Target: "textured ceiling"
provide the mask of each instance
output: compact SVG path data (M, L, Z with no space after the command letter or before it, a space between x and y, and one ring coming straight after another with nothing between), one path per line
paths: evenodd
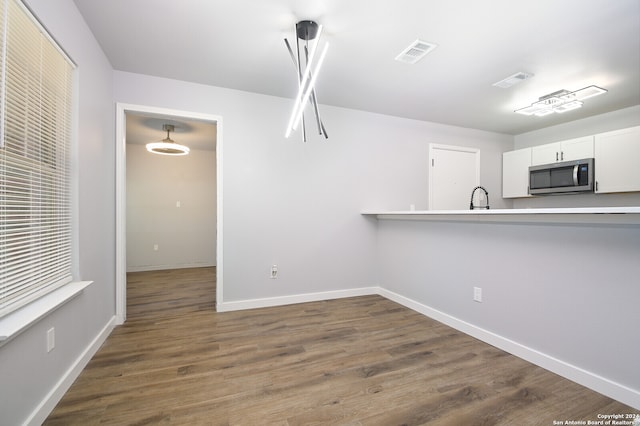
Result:
M313 19L324 25L323 40L331 44L317 85L319 103L503 133L516 134L640 104L640 0L430 0L321 0L191 0L169 1L147 0L74 0L115 69L291 98L295 96L297 84L290 58L283 41L286 36L293 42L293 26L298 20ZM561 89L574 90L593 84L609 89L607 94L587 100L583 109L544 117L527 117L516 114L512 111L528 105L542 96ZM395 56L417 38L437 44L437 48L414 66L394 61ZM508 89L496 88L492 84L518 71L533 73L534 77Z

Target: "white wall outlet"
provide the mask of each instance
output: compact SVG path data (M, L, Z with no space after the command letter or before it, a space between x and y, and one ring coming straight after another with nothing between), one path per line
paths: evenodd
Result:
M154 251L158 251L159 249L159 248L158 244L154 244L153 249Z
M51 352L55 347L55 328L53 327L48 330L46 335L47 341L47 352Z
M176 207L179 207L177 208L181 207L181 202L179 201L176 202Z
M474 301L478 302L482 302L482 288L478 287L474 287L473 298Z
M276 279L278 274L278 266L274 264L274 265L271 266L270 277L272 279Z

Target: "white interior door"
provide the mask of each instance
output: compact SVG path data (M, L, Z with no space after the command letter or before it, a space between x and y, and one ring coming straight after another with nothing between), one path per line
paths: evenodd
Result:
M430 158L429 181L429 210L469 210L471 191L479 184L480 164L480 153L479 149L464 147L430 144L429 151Z

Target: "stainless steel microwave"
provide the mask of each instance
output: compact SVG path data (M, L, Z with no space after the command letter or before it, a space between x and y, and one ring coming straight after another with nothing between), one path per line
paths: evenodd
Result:
M533 195L543 195L586 192L594 192L594 158L583 159L529 167L529 193Z

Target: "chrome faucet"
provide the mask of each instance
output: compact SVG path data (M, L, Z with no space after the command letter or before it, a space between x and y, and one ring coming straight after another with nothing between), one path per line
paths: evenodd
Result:
M483 191L484 191L486 199L486 204L485 208L488 209L490 208L489 203L488 193L486 189L482 186L477 186L472 190L471 197L470 206L470 210L472 210L475 208L473 202L473 198L476 190L480 189Z

